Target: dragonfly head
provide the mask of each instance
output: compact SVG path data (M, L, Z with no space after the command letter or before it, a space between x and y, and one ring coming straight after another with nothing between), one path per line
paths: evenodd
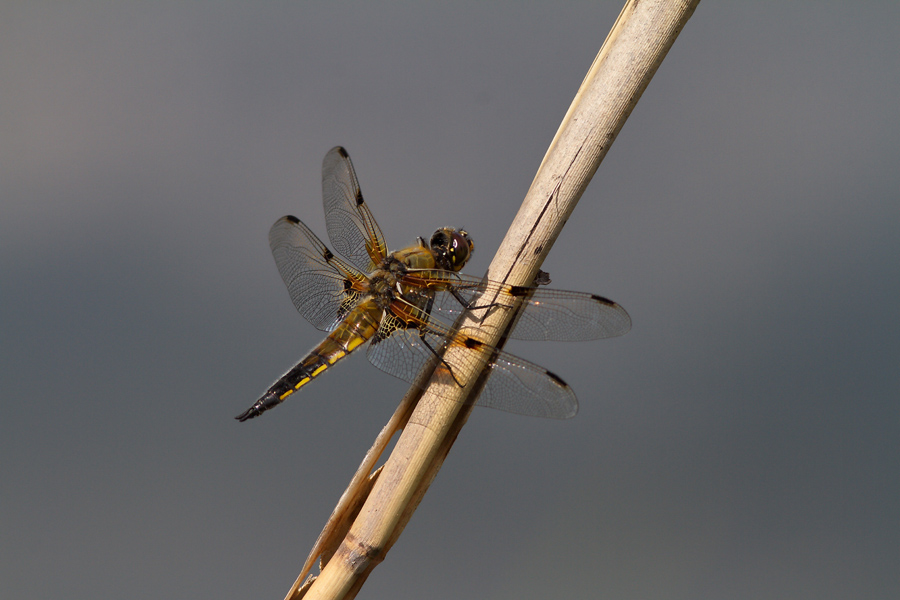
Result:
M434 233L430 241L430 246L438 267L446 270L459 271L464 267L474 250L474 244L465 230L452 228L441 228Z

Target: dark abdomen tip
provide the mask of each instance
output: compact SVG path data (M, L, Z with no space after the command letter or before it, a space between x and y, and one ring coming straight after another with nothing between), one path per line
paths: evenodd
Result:
M234 418L241 422L243 422L258 416L264 412L280 403L281 401L276 394L270 391L268 392L248 409Z

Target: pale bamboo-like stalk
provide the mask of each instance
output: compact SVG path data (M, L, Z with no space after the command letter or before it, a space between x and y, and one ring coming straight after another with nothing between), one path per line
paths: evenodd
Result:
M628 0L591 66L541 164L524 201L488 271L487 278L515 285L531 285L552 245L619 131L700 0ZM315 545L287 599L330 600L353 598L368 576L396 541L436 474L470 412L485 379L490 355L483 355L479 372L458 372L459 380L470 382L463 388L433 382L424 393L414 385L370 450ZM492 311L483 321L467 316L460 324L465 334L499 347L515 316L514 311ZM368 475L390 438L402 428L402 434L380 474ZM324 565L319 576L300 586L318 556ZM448 363L457 364L450 352L473 352L452 347L447 350Z

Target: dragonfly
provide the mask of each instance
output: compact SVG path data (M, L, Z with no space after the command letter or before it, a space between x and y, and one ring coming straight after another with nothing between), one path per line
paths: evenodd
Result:
M569 419L579 408L574 392L557 374L491 346L454 326L462 314L517 308L521 312L509 338L528 340L580 341L620 336L630 331L631 318L621 305L598 295L532 286L516 286L460 273L474 251L474 243L464 229L440 227L427 242L421 237L408 248L389 252L382 233L362 195L356 174L346 149L338 145L325 155L322 172L323 200L328 235L339 258L298 218L288 215L275 222L269 233L270 246L279 272L299 313L327 336L236 419L243 422L275 407L366 343L368 360L382 371L417 385L419 373L428 365L434 365L434 376L447 388L466 385L461 376L470 362L479 360L478 353L490 352L489 375L475 404L533 416Z

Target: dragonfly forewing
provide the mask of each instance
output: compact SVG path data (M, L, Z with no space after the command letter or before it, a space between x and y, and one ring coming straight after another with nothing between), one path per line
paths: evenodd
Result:
M432 312L449 322L454 322L465 310L472 310L474 317L485 318L489 311L511 309L518 303L522 303L521 314L515 327L509 335L511 339L534 341L582 341L602 339L624 335L631 329L631 319L626 310L615 302L600 296L587 293L541 288L513 286L460 274L453 274L456 278L447 284L446 289L436 293Z
M388 253L386 244L382 233L364 200L354 168L345 149L339 146L327 153L323 161L322 180L324 209L328 234L335 250L364 272L371 272Z

